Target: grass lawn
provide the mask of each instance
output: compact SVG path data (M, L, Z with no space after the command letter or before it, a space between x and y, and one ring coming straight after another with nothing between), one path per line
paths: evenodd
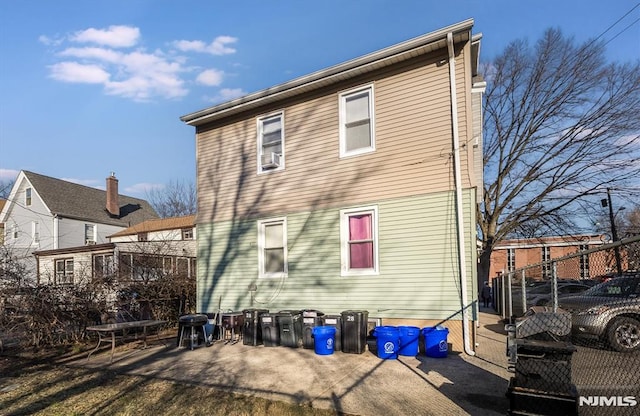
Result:
M176 383L150 377L125 375L108 369L100 370L70 367L54 363L52 357L60 358L60 351L51 354L7 354L0 356L0 414L5 415L198 415L336 415L336 411L312 408L284 402L270 401L262 398L233 394L199 386Z

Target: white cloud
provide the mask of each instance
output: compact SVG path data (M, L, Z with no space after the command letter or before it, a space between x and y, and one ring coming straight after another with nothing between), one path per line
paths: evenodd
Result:
M80 83L101 84L107 82L110 77L109 73L97 65L93 65L81 64L77 62L61 62L50 66L50 77L59 81L74 83Z
M196 78L196 82L208 86L217 86L221 84L224 76L224 72L214 69L209 69L200 73Z
M81 185L83 185L96 188L101 189L105 188L104 183L100 181L93 179L88 179L66 178L60 178L61 180Z
M80 42L97 44L84 46L62 45L56 54L59 61L49 66L49 77L58 81L73 83L101 84L106 94L128 98L138 101L150 101L158 97L173 99L185 96L190 92L186 87L188 75L195 76L195 83L207 86L220 86L225 78L225 72L215 69L207 69L197 73L196 69L203 66L190 62L193 56L175 54L175 50L166 53L158 48L150 53L141 48L126 50L116 48L135 46L140 38L140 31L137 27L123 26L110 26L106 29L92 28L77 32L72 36L66 38L65 42ZM181 41L172 43L183 51L193 51L221 55L236 52L227 46L238 39L228 36L219 36L209 44L199 41ZM39 38L43 44L53 45L56 41L44 35ZM222 96L229 95L225 91Z
M125 188L124 190L126 194L144 195L148 193L153 190L161 190L166 186L162 184L146 183L139 183Z
M140 30L136 27L113 25L105 29L107 30L101 29L90 28L83 31L76 32L73 36L70 37L70 40L81 43L95 43L100 45L104 45L112 47L130 47L136 45L140 36Z
M236 49L226 46L237 42L237 38L229 36L217 36L208 46L205 42L198 40L191 41L185 40L176 41L173 43L176 48L184 52L193 52L208 53L214 55L221 55L232 54L236 52Z
M248 94L247 93L247 92L239 88L232 89L224 88L220 90L219 95L224 101L229 100L240 97Z
M43 35L42 35L38 37L38 41L43 44L49 46L55 46L59 45L64 41L61 39L53 39L47 36Z
M59 53L62 56L67 56L86 59L95 59L112 63L116 63L121 60L123 55L119 52L110 49L94 47L89 47L85 48L68 48Z
M0 180L7 181L12 181L16 179L19 173L19 170L7 169L0 168Z
M218 94L212 97L206 96L205 95L204 100L213 103L220 103L224 102L229 101L242 96L247 95L247 92L239 88L232 89L224 88L218 92Z

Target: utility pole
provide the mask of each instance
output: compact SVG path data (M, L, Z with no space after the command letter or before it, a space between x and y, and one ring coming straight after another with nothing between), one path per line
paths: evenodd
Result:
M616 228L614 214L611 197L610 188L607 188L607 199L601 201L601 205L609 207L609 214L611 227L612 239L614 243L618 241L617 231ZM622 275L622 265L620 251L619 246L616 246L614 249L617 271L618 275Z

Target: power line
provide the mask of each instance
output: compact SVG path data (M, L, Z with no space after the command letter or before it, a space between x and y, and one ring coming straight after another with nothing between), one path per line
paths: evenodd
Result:
M640 18L637 19L627 26L621 31L619 32L614 36L606 42L603 44L606 45L612 41L621 34L627 30L632 26L640 21Z
M640 3L638 3L626 13L615 22L611 25L597 37L594 40L594 42L601 38L603 36L610 30L615 26L622 20L637 8L640 7ZM628 26L620 32L613 38L606 43L608 43L620 34L626 30L632 25L636 23L639 20L635 20L632 24Z

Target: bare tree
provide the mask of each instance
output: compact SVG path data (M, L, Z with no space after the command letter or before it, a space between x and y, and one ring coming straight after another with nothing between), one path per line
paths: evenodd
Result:
M606 64L604 54L604 44L590 41L577 46L573 39L564 37L559 30L549 28L533 48L524 41L513 41L487 69L487 88L484 119L484 192L478 208L478 226L482 241L479 275L483 280L488 277L491 253L496 244L507 237L522 236L530 237L571 232L576 229L576 212L606 193L606 188L614 188L619 192L639 192L637 179L640 175L640 64Z
M15 181L13 180L0 180L0 199L6 199L8 198Z
M196 189L194 183L177 180L171 181L162 189L154 189L148 192L147 199L161 218L181 216L196 214L197 204Z

